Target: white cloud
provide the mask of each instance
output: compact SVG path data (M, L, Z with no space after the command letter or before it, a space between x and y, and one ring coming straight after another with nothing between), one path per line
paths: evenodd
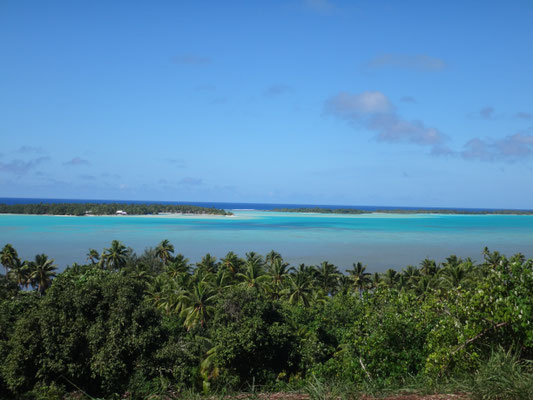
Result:
M88 160L78 157L74 157L74 158L68 161L63 163L63 165L68 166L73 166L88 165L90 164Z
M434 127L430 127L418 120L410 121L403 118L396 113L395 108L388 98L382 93L378 91L369 91L358 94L350 94L346 92L341 92L327 100L325 104L325 112L337 116L350 122L358 124L369 130L377 133L377 139L381 141L394 142L404 142L422 145L429 145L433 146L441 144L446 138L444 134Z
M486 119L491 119L493 118L495 113L495 109L494 108L490 106L485 106L487 107L483 107L479 112L480 117Z
M378 91L366 91L360 94L351 94L347 92L341 92L326 101L326 110L331 113L346 119L358 118L364 115L382 113L390 113L394 111L394 107L385 95Z
M25 174L43 162L50 160L50 157L40 157L27 161L16 159L6 163L0 161L0 172L4 172L11 173L17 175L21 175Z
M486 139L474 138L470 140L464 145L464 149L459 154L465 159L485 161L500 161L513 162L530 157L533 153L533 135L522 132L507 136L501 139Z
M408 142L423 145L436 145L442 143L445 137L440 131L435 128L426 126L423 122L418 120L410 121L405 120L399 117L395 114L390 115L385 115L373 118L369 124L369 128L378 132L378 140L382 141L397 142Z
M275 96L287 93L291 91L292 91L292 87L284 84L275 84L270 86L265 90L264 94L267 96Z
M20 153L26 154L29 153L37 153L39 154L43 152L43 149L40 147L24 145L17 150Z
M532 114L528 112L517 112L515 116L518 118L528 120L532 120L533 118L533 114Z

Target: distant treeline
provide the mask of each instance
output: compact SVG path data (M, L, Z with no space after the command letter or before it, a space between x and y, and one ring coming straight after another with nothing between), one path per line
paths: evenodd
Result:
M277 212L283 212L306 213L323 213L344 214L359 214L370 213L367 211L356 209L332 209L326 208L315 207L311 208L275 208L270 211Z
M533 215L533 211L529 210L474 210L452 209L381 209L371 210L349 209L345 208L333 209L327 208L314 207L310 208L276 208L269 211L276 212L312 213L352 214L364 214L377 213L400 214L454 214L477 215L495 214L518 215Z
M192 205L154 204L147 204L97 203L37 203L35 204L0 204L0 213L22 214L55 215L71 215L75 216L92 215L115 215L119 210L131 215L147 215L163 213L213 214L218 215L232 215L232 213L221 209L196 206Z

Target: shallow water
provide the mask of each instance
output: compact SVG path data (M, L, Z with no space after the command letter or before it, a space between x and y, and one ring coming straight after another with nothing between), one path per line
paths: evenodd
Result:
M171 216L115 216L81 217L21 215L0 215L0 246L12 242L22 258L32 258L35 254L43 252L54 258L60 269L74 262L85 263L88 248L95 248L100 251L114 239L118 239L139 253L165 239L170 240L178 251L184 254L192 261L197 261L207 252L220 258L231 250L243 256L246 252L254 251L264 254L273 249L279 252L292 264L303 262L313 265L327 259L343 269L350 268L353 262L360 261L368 265L368 271L382 271L390 267L401 268L409 264L417 264L426 257L441 261L451 253L479 260L484 246L508 255L521 252L529 257L533 257L533 215L446 215L424 214L380 214L346 215L281 213L253 211L235 211L235 217Z

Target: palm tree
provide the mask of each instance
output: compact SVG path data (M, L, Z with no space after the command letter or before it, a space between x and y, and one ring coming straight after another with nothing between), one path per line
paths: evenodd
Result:
M245 262L233 252L231 251L227 253L225 257L221 259L221 266L228 270L234 278L237 273L241 272L242 266Z
M507 261L505 257L501 255L498 251L490 252L488 248L489 247L485 247L483 251L484 261L485 259L485 265L491 268L491 269L495 269L499 266L507 266Z
M220 368L214 362L221 348L221 344L213 346L206 352L204 358L200 364L200 374L202 378L202 386L204 395L208 395L211 384L210 380L219 376L220 372ZM209 339L205 338L208 343L211 344L211 342Z
M152 279L152 275L150 273L143 265L137 264L128 271L129 274L137 280L137 281L146 283L150 281Z
M340 274L338 281L338 289L337 293L340 293L345 295L351 292L352 288L352 278L343 274Z
M170 241L166 239L162 241L161 241L156 248L156 256L160 258L164 265L166 265L167 261L172 258L172 253L174 253L174 246L169 242Z
M20 260L19 260L17 252L14 247L10 244L6 244L0 253L0 262L4 267L6 271L6 278L8 274L8 270L14 268L18 264Z
M264 264L264 263L263 259L261 255L253 251L246 253L246 263L250 263L260 265L262 268Z
M199 272L204 273L213 273L217 271L218 267L217 258L212 256L208 253L207 253L197 265Z
M303 263L302 263L297 266L299 267L291 267L290 270L296 275L301 274L308 277L312 275L313 273L313 268L312 266L308 266Z
M271 277L273 284L277 286L282 286L284 281L289 274L288 268L289 264L285 262L280 258L275 258L272 262L271 266L268 269L268 273Z
M285 262L280 258L275 258L272 262L268 269L268 275L271 280L269 290L272 298L279 298L283 287L285 282L289 275L288 268L289 264Z
M52 278L56 275L54 271L58 268L54 265L54 259L49 259L47 255L43 254L35 255L35 260L29 263L29 277L33 285L37 285L37 288L41 296L47 288L51 285Z
M121 242L117 240L113 240L110 248L105 249L102 256L102 260L105 266L110 270L123 268L127 264L128 249Z
M403 292L407 291L410 287L409 283L409 279L403 274L401 273L397 275L398 277L397 283L396 285L398 289L402 292Z
M213 290L219 294L223 293L225 289L229 287L231 283L231 278L228 272L224 269L219 269L215 274L211 274L208 282Z
M100 255L97 250L93 249L89 249L88 253L86 254L87 256L87 260L91 262L92 265L94 265L98 263L100 259Z
M375 272L372 276L371 280L371 284L372 288L376 288L381 285L383 281L381 276L382 275L377 272Z
M162 275L157 275L154 279L149 282L146 289L146 293L151 302L156 308L160 308L160 305L163 297L162 293L166 288L169 283L168 279Z
M441 274L441 282L445 288L456 288L460 285L470 282L470 273L472 266L471 262L464 262L459 264L451 264L442 269Z
M238 273L237 277L241 279L243 285L254 288L259 289L262 283L266 281L271 278L265 274L262 264L262 259L253 257L247 260L245 264L245 268L243 273Z
M386 285L390 287L394 287L398 282L399 280L399 276L397 272L393 269L388 269L385 273L383 277L383 279Z
M183 309L181 314L185 317L184 325L189 330L199 324L203 327L209 318L210 318L214 311L214 306L217 296L215 292L204 282L200 282L192 288L193 289L183 295L183 301L186 305Z
M318 267L314 267L313 270L314 279L317 284L319 288L321 288L326 295L335 293L338 285L338 279L340 274L336 266L324 260Z
M445 268L447 267L451 267L459 265L462 261L463 260L455 255L450 255L450 256L446 258L446 261L441 265Z
M171 259L171 260L167 265L166 263L165 271L171 279L176 279L179 275L184 274L188 274L190 271L189 260L180 253Z
M366 272L366 267L360 262L356 262L358 263L353 263L353 269L347 271L350 275L352 279L355 289L359 290L360 293L369 286L371 282L370 277L370 273Z
M330 298L328 294L322 289L317 289L319 290L313 290L312 292L311 299L311 303L317 304L319 303L326 304L329 298Z
M290 304L296 304L301 303L307 308L310 304L310 300L313 294L310 277L300 273L289 277L289 287L283 291L283 297L287 298Z
M128 254L126 258L126 263L131 269L138 265L142 265L145 269L154 275L160 273L163 269L165 265L161 259L157 254L156 248L149 247L145 249L143 253L137 257L134 253L133 255L132 249L128 249Z
M164 283L158 293L152 297L157 308L162 309L169 315L182 313L186 306L185 302L188 291L176 281L170 281Z
M16 283L20 287L28 288L30 282L29 276L30 274L29 267L27 262L22 263L19 259L16 265L12 267L9 272L9 276L12 281Z
M281 254L276 252L273 250L271 250L265 257L265 259L268 265L271 266L274 262L276 260L282 260L282 258Z
M409 265L404 270L402 275L404 276L406 283L407 284L411 286L416 286L416 284L420 276L420 271L415 267L411 265Z
M435 261L427 258L420 263L420 270L423 275L429 275L433 276L434 275L438 272L438 268Z
M420 296L424 296L429 292L434 289L438 281L437 280L434 276L424 275L422 275L420 279L419 279L414 287L415 293Z

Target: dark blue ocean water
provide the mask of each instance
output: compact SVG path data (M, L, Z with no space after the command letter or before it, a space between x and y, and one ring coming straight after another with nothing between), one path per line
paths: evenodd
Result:
M443 209L466 211L494 211L494 209L480 208L466 208L456 207L452 208L442 207L416 207L394 206L350 205L300 204L270 203L210 202L184 201L161 201L117 200L79 199L34 198L4 198L0 197L0 203L9 204L23 204L46 203L109 203L132 204L183 204L200 206L205 207L213 207L228 210L269 210L281 208L308 208L317 207L333 209L337 209L342 208L363 210L367 211L399 209L404 210L445 210Z

